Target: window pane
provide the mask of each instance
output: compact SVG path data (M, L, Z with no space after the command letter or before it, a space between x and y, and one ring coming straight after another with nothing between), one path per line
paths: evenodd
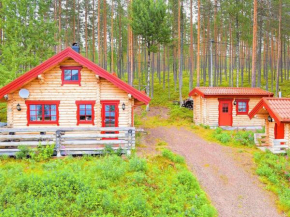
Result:
M36 110L36 105L30 105L30 110Z
M85 120L86 118L86 116L80 116L80 120Z
M79 77L78 74L78 70L72 70L72 79L71 80L76 81L80 80L77 78Z
M71 70L64 70L64 80L72 80L71 77Z
M92 115L92 111L90 110L86 110L86 115Z
M51 110L56 110L56 105L51 105Z
M49 116L45 116L45 120L44 118L45 121L50 121L51 119L51 117Z
M85 110L80 110L80 115L85 115Z
M90 116L86 116L86 120L88 120L88 121L92 120L92 117L89 115Z
M56 111L51 111L51 115L56 115Z
M56 121L56 116L51 116L51 121Z
M246 112L246 108L247 106L246 102L238 102L238 112Z
M37 115L36 114L36 111L30 111L30 115L33 116Z
M91 109L93 107L90 105L86 105L86 109Z
M42 105L37 105L37 110L42 110Z
M80 105L80 109L85 109L85 105Z
M31 116L30 119L30 121L36 121L36 116Z
M38 115L37 118L38 121L42 121L42 115Z

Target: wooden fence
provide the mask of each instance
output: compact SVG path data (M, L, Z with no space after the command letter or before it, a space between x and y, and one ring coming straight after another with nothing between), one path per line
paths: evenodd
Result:
M106 146L110 146L114 150L121 150L121 153L130 154L131 150L135 148L135 127L118 127L114 128L112 127L108 128L102 127L66 127L62 128L56 127L45 127L39 128L35 127L31 128L0 128L0 155L5 155L14 156L19 151L18 146L25 146L34 147L40 145L50 145L55 144L55 155L59 157L67 155L88 154L102 154Z

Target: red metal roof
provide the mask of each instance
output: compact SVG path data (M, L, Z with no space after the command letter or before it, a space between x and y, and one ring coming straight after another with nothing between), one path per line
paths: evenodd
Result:
M0 100L7 94L11 92L16 90L25 84L36 78L40 74L62 62L64 60L68 58L72 58L73 59L80 64L90 69L98 75L103 78L109 81L121 89L132 95L133 97L146 104L150 103L150 98L145 94L139 91L117 77L111 74L91 61L79 54L69 47L50 58L41 64L32 69L5 86L0 89Z
M268 98L262 98L259 103L255 106L249 114L249 117L252 119L254 116L256 114L264 107L269 113L272 118L278 123L285 122L290 122L290 98L274 98L270 97Z
M189 96L191 96L195 94L201 95L202 97L215 96L256 96L266 97L273 96L273 93L264 90L260 88L240 87L195 87L189 94Z

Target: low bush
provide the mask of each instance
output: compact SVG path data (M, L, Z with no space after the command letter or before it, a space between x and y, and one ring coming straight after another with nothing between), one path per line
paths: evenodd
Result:
M213 133L213 137L222 143L225 144L231 141L231 137L228 132L222 130L222 129L218 127L218 128L215 129Z
M216 211L210 203L193 175L188 170L185 164L178 164L173 168L170 159L159 156L148 159L139 158L135 156L126 160L113 154L101 157L91 157L55 159L44 162L28 161L21 161L10 159L0 162L0 210L1 216L197 216L217 216ZM167 155L176 162L180 158L166 150Z
M174 153L167 149L164 149L162 152L162 156L172 161L172 162L179 163L185 163L185 159L182 156L174 154Z
M253 146L255 145L254 140L254 133L251 131L246 131L242 130L244 131L238 131L234 134L234 138L235 142L236 142L241 145L249 146Z
M271 190L278 195L279 199L279 206L281 210L285 211L288 216L290 216L290 161L288 155L284 156L285 155L276 155L268 151L265 153L259 152L255 153L254 157L257 167L256 173L263 179L260 179L267 184L267 188Z

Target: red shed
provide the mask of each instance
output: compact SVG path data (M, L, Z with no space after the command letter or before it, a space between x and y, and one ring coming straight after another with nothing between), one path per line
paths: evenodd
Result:
M197 124L201 124L208 125L211 127L216 127L220 126L229 127L235 127L251 129L258 128L264 126L264 120L260 119L250 120L248 114L259 101L263 97L272 97L273 93L264 90L260 88L236 87L196 87L188 94L193 98L194 102L194 122Z

